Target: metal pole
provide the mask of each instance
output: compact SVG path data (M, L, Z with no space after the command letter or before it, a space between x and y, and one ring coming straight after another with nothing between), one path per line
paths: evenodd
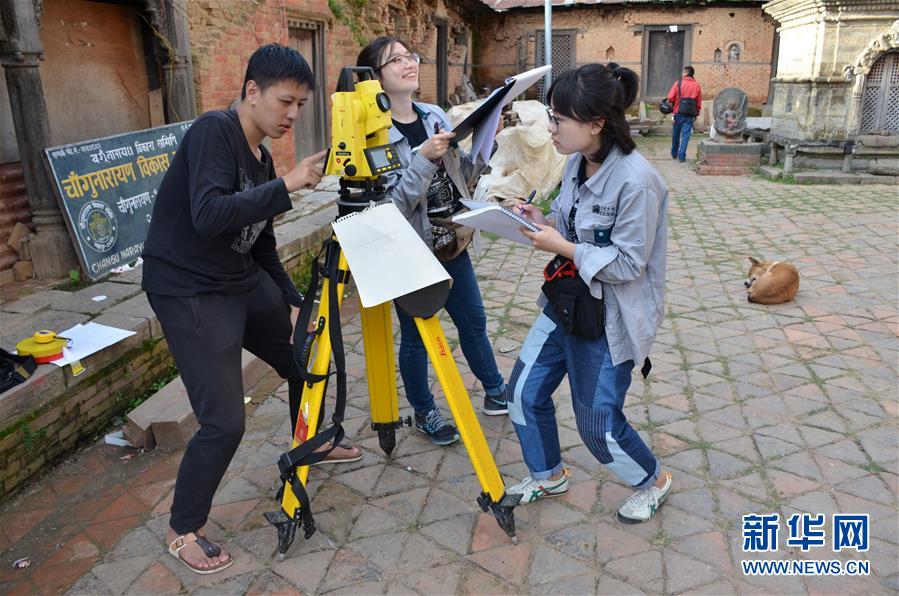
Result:
M544 54L544 65L552 64L552 0L544 0L544 41L545 45ZM544 87L544 95L548 90L552 82L552 75L550 71L545 74Z

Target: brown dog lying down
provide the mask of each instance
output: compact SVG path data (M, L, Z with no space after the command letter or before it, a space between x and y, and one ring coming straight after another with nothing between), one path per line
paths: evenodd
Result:
M747 288L749 302L769 305L783 303L793 299L799 288L799 273L793 265L784 262L776 261L759 260L753 257L749 257L751 264L747 278L744 284Z

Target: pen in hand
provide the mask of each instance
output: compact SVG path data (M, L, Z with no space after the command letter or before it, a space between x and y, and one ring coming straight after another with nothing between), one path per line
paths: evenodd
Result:
M536 189L531 191L526 200L520 207L519 205L519 211L521 215L526 215L526 211L524 208L525 205L530 205L536 195Z

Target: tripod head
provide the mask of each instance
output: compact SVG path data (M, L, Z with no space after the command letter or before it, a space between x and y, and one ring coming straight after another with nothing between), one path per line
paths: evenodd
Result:
M331 97L332 112L331 143L325 170L326 175L340 175L340 186L338 206L340 216L364 209L371 201L380 202L386 198L380 175L402 167L395 147L389 143L387 130L391 126L390 101L370 67L345 67L341 70L336 91ZM359 81L354 81L354 75L358 77Z

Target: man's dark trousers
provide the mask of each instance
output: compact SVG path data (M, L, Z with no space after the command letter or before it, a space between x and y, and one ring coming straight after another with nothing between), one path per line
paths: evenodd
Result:
M272 366L280 376L298 387L299 371L293 356L289 306L278 286L263 271L255 288L242 294L201 294L189 297L166 296L148 293L148 299L162 326L168 346L181 376L200 427L188 444L180 466L172 508L170 525L179 535L195 531L205 526L213 497L242 438L245 427L245 410L240 351L245 348Z

